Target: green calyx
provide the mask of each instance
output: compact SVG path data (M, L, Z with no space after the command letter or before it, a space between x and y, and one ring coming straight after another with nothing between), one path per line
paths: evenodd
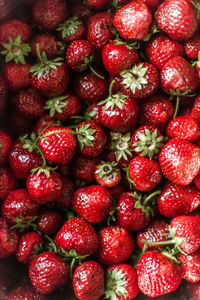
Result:
M63 40L67 35L67 37L75 34L77 30L81 23L78 19L78 18L79 17L75 16L69 19L64 23L59 25L57 29L57 31L61 31L62 37Z
M83 150L84 146L93 146L93 142L95 141L94 133L95 135L96 130L90 128L90 124L85 124L87 125L83 125L79 128L76 128L77 140L78 138L79 145L81 150Z
M127 292L126 285L127 285L127 281L125 279L126 274L121 271L123 270L118 270L118 267L116 267L113 271L109 270L107 270L106 279L106 286L104 294L106 299L115 300L119 297L126 296Z
M81 64L79 68L79 72L82 72L88 68L94 60L94 55L93 55L89 57L84 57L83 63Z
M65 96L57 97L49 100L46 102L45 109L50 111L49 112L50 117L55 117L53 116L57 113L62 113L63 111L63 107L64 109L67 105L67 102L66 101L68 97L68 95Z
M28 55L31 51L31 46L30 48L29 44L22 44L21 40L21 36L20 35L13 41L10 37L9 39L9 43L4 43L2 44L5 49L5 50L2 51L1 54L6 56L5 61L7 63L13 60L16 62L14 63L20 63L25 64L25 56L29 56Z
M123 109L123 107L126 102L126 100L124 100L128 97L127 96L121 93L113 95L110 96L106 99L98 103L98 105L104 105L104 109L105 111L109 109L113 110L116 107L120 108L118 109Z
M155 129L152 133L147 129L145 129L145 133L137 132L137 137L138 135L139 140L133 144L135 148L134 151L139 153L139 155L143 157L147 155L148 155L150 159L152 159L154 155L159 153L160 149L163 145L164 137L162 136L158 136L157 131L157 129Z
M118 161L122 158L125 158L123 159L128 160L128 156L132 156L131 150L132 152L131 141L131 134L129 133L121 134L123 133L117 133L111 132L111 143L109 146L109 150L114 151L116 156L116 160Z
M130 50L134 49L132 48L139 49L140 47L140 43L138 41L130 43L130 42L128 43L118 38L116 38L113 42L117 45L124 45Z
M39 153L38 138L34 132L32 132L30 136L31 137L27 136L29 135L27 134L20 138L21 143L23 144L22 148L28 150L28 152L32 152L35 151Z
M98 175L98 178L102 178L103 180L110 179L108 178L112 179L115 175L118 170L119 172L119 169L117 167L117 163L113 161L114 162L109 162L101 161L101 165L100 163L97 167L97 169L95 173Z
M131 90L134 94L136 91L137 90L141 90L143 85L144 85L148 84L148 80L145 78L146 72L147 74L148 67L143 67L143 64L139 64L141 65L136 65L132 67L132 69L121 72L121 74L120 74L123 79L122 82L126 88Z
M15 220L15 226L14 224L11 228L11 230L16 229L20 230L18 231L20 232L24 232L25 230L34 229L36 232L37 230L37 225L35 223L38 217L36 216L32 217L32 218L21 216L17 218L15 218L14 222Z
M161 31L157 25L156 22L154 22L145 38L143 40L144 42L148 42L154 34L159 33Z
M47 160L43 161L43 165L39 167L32 169L31 174L37 173L36 175L38 176L43 173L45 174L48 179L50 176L50 172L54 171L58 168L57 167L51 168L53 167L46 166L46 161Z
M29 258L31 259L35 258L37 255L43 252L44 245L42 241L39 245L35 245L34 248L34 250L32 256Z

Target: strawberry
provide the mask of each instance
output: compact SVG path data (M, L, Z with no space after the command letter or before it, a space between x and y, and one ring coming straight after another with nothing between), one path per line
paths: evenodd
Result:
M39 146L42 151L43 152L46 159L54 163L65 164L69 162L73 156L75 152L76 144L76 140L72 130L70 128L58 126L51 126L45 130L41 135L39 139Z
M18 244L18 233L14 230L10 230L6 222L6 221L1 218L0 219L0 259L5 258L15 253L16 253Z
M11 171L7 168L0 168L0 200L1 200L5 199L10 192L11 191L14 189L16 189L18 185L18 182Z
M96 180L99 184L108 188L111 188L115 186L120 182L121 178L121 173L119 169L117 167L117 163L113 161L114 162L109 162L101 161L101 163L100 164L96 166L94 175Z
M98 237L99 237L99 247L97 257L98 261L99 261L103 264L109 265L112 264L120 263L128 259L131 255L134 249L134 241L132 235L125 229L124 229L117 225L113 225L111 226L103 227L100 229Z
M43 209L39 214L38 218L37 219L37 227L38 229L42 234L50 236L56 234L60 228L62 224L62 216L60 212L60 211L53 209L55 210L49 209Z
M86 0L86 3L92 7L92 8L97 9L102 9L112 1L110 0Z
M106 275L105 299L113 299L114 296L116 300L125 299L123 300L133 299L136 297L139 292L139 290L137 280L137 275L135 269L129 265L127 264L118 264L116 265L112 265L107 268Z
M27 299L34 300L44 300L44 296L42 295L31 286L27 285L23 286L21 286L16 288L9 293L5 298L5 300L23 300Z
M135 188L139 190L140 191L148 191L155 187L160 181L162 176L162 175L158 162L149 159L145 157L137 156L131 160L129 167L129 171L131 182Z
M66 251L76 250L77 255L90 255L96 253L98 248L98 238L92 226L82 219L80 218L70 218L61 228L59 232L57 234L55 240L57 246L62 248Z
M176 41L172 40L168 37L164 35L160 34L153 37L148 43L146 50L147 56L150 62L158 68L161 69L164 64L171 58L175 56L184 56L184 46Z
M156 251L149 251L142 255L137 264L137 272L139 289L146 295L150 297L157 297L175 291L178 287L181 281L182 277L182 270L180 265L175 263L169 258L163 254Z
M47 56L48 59L52 59L56 57L62 49L62 43L58 41L56 37L54 35L45 33L40 33L35 36L31 43L31 52L33 56L37 57L37 45L39 45L39 48L41 53L45 52Z
M193 183L194 181L195 186L199 189L200 189L200 173L197 173L199 174L195 177Z
M8 88L7 83L4 77L0 73L0 116L3 117L5 115L7 107L8 101Z
M0 131L0 166L2 166L7 163L10 151L12 146L12 142L11 138L6 132Z
M191 111L191 115L199 122L200 122L200 95L195 98L195 102L193 106Z
M194 36L190 39L185 42L184 45L185 52L188 58L195 59L199 58L198 57L198 54L200 50L200 37L198 34Z
M35 119L39 118L43 116L45 112L44 107L45 103L44 99L40 94L38 91L33 88L29 88L29 89L25 91L21 91L18 95L16 99L16 107L19 113L24 117L30 119Z
M154 66L154 65L147 63L139 63L135 65L130 69L122 72L121 73L121 87L124 93L130 96L131 97L141 99L150 96L155 93L158 87L159 83L159 75L157 70Z
M100 185L91 185L91 186L78 189L74 194L73 197L73 203L72 201L73 208L79 216L83 218L90 223L94 224L96 223L100 223L107 216L108 216L111 210L112 206L112 196L111 192L107 188Z
M194 300L198 300L200 296L200 285L199 281L198 283L190 283L188 282L186 286L186 288L187 296L191 298L190 299Z
M96 158L89 158L82 156L84 155L79 155L78 155L75 160L74 158L73 165L72 173L75 178L81 180L85 181L89 183L95 181L95 177L94 175L95 169L99 162L99 159L95 157Z
M73 194L74 192L74 186L73 182L69 178L65 177L63 179L62 177L63 185L63 191L61 196L57 199L54 201L58 204L63 208L69 208L71 206Z
M76 16L74 15L78 16L81 20L86 21L87 21L90 16L94 14L94 11L91 10L91 6L90 8L86 3L84 3L81 1L75 1L75 3L74 1L72 6L71 4L69 8L70 12L70 16Z
M187 115L177 117L173 120L170 121L167 127L166 132L166 133L169 138L173 138L178 137L176 138L181 138L190 142L195 142L199 137L200 129L198 123L195 119L195 118L190 115L185 114Z
M34 288L39 291L43 294L48 294L58 289L66 284L69 279L69 265L64 262L59 256L54 253L50 252L45 252L38 255L34 258L31 261L29 265L29 276L32 284Z
M12 90L14 91L22 89L27 88L30 86L30 73L31 64L28 63L24 64L18 63L18 64L14 62L10 62L4 66L4 76L8 84L8 87Z
M64 21L67 17L67 8L65 2L62 0L40 0L35 2L32 9L32 13L35 23L43 29L48 31L52 31L56 29L58 25Z
M151 8L152 8L153 12L154 10L154 9L158 7L162 1L160 0L144 0L145 3Z
M198 251L194 252L194 253L187 255L182 254L178 255L178 259L181 263L183 271L183 278L188 281L191 282L199 282L200 280L200 252Z
M144 125L140 127L133 133L131 140L131 145L133 149L138 155L143 156L151 158L149 159L155 158L156 154L158 154L160 150L160 149L163 145L164 138L161 134L161 133L155 126L149 125Z
M22 235L20 239L18 244L18 248L16 253L16 257L19 262L24 263L29 263L32 258L36 255L37 251L40 247L42 242L42 238L41 237L38 233L34 232L29 232L27 233Z
M133 64L137 64L139 59L137 51L132 47L125 43L119 40L115 40L110 42L105 45L102 51L102 58L104 65L106 69L110 74L114 76L118 76L123 71L131 68Z
M59 123L55 121L53 117L49 117L51 116L48 114L45 115L39 120L35 123L34 131L37 136L41 135L42 132L43 134L43 130L48 127L52 125L54 126L58 126L59 124Z
M137 1L132 1L124 6L120 9L119 9L115 15L114 21L114 25L117 30L121 36L125 39L130 40L141 40L145 38L148 33L150 26L152 22L152 16L150 11L148 7L145 3L146 2L142 1L136 0Z
M88 261L81 264L81 265L77 267L73 275L72 283L74 292L77 298L81 300L96 300L100 298L103 294L104 290L104 274L102 266L100 266L97 262L93 261Z
M156 20L158 27L166 33L171 38L177 41L185 41L191 38L194 34L197 29L198 23L196 17L196 12L191 2L186 0L166 0L158 7L156 16Z
M200 191L192 184L185 186L178 185L174 183L170 182L169 182L164 185L164 186L160 195L158 198L158 209L161 215L171 218L182 215L191 213L193 211L199 206L200 202Z
M108 12L101 12L99 13L94 15L89 18L88 23L87 40L92 43L92 45L98 50L96 51L101 51L106 44L111 40L113 39L114 35L111 30L111 26L113 25L113 14Z
M159 155L159 161L161 169L166 178L171 181L177 184L182 185L187 185L191 183L195 176L199 173L200 169L200 150L197 146L190 143L189 142L179 138L175 138L168 141L164 146L161 151Z
M33 201L26 190L24 189L17 189L10 192L5 200L4 200L1 212L2 213L2 217L10 224L14 225L20 222L20 218L25 218L29 219L37 215L38 211L38 205L35 203Z
M85 37L86 33L86 29L84 24L83 21L76 16L73 16L65 21L65 22L61 24L57 27L57 31L59 31L59 37L66 43L76 40L82 39Z

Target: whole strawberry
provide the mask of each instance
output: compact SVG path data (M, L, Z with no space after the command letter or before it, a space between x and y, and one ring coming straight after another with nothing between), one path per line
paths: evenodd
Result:
M65 22L61 24L57 27L57 31L59 31L59 37L66 43L68 43L74 40L77 40L82 39L85 37L86 33L86 29L84 24L82 20L76 16L73 16L65 21Z
M51 118L49 114L45 114L43 117L36 122L34 128L34 133L38 136L42 134L45 129L52 125L57 126L59 125L59 123L55 121L53 117L52 116Z
M199 250L191 254L187 255L182 254L178 255L178 259L181 263L183 271L183 278L188 281L193 283L198 282L200 281L200 254Z
M36 300L44 300L44 296L42 295L37 291L30 285L24 285L26 286L21 286L13 290L6 296L5 300L23 300L27 299Z
M62 216L59 210L53 209L43 208L38 215L37 222L37 227L39 231L40 232L45 235L51 236L56 234L60 228L62 224Z
M0 259L5 258L15 253L16 253L18 245L18 239L19 241L18 233L14 230L10 230L6 222L6 221L1 218L0 219Z
M8 86L12 91L16 91L22 89L24 89L30 87L31 84L30 79L30 71L31 65L32 64L28 63L23 64L21 63L10 62L6 64L4 68L4 76L7 82Z
M12 142L11 138L6 132L2 131L0 131L0 166L2 166L7 163L9 157L10 149L11 151Z
M54 35L45 33L40 33L35 36L31 43L31 52L33 56L37 57L37 45L39 45L40 52L43 53L43 50L46 54L48 59L52 59L56 57L62 49L62 44L57 39Z
M102 162L98 165L96 167L94 175L97 182L101 185L106 187L111 188L115 186L120 182L121 178L121 173L119 169L117 167L117 162L110 162L100 161Z
M17 180L11 171L7 168L0 168L0 200L2 200L6 198L10 191L16 189L18 185L18 181Z
M77 298L81 300L96 300L100 298L103 294L104 290L104 274L103 269L97 262L93 261L88 261L81 264L81 265L77 267L73 275L72 283L74 292Z

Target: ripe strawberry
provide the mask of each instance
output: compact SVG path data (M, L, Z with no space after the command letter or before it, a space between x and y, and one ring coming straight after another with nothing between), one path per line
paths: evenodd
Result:
M74 85L74 89L75 93L80 100L84 102L91 102L89 103L97 102L102 99L106 95L107 89L107 84L106 80L99 77L95 75L92 71L88 70L87 70L82 73L77 75L75 79Z
M42 234L50 236L56 234L60 228L62 224L62 216L60 212L61 211L50 209L43 209L39 214L38 218L37 219L37 227L38 229Z
M57 199L54 201L62 207L64 208L68 208L71 207L72 199L74 191L74 186L73 181L66 177L62 177L63 185L63 191L61 196Z
M23 217L27 219L29 219L37 215L38 211L38 205L35 203L33 201L26 190L24 189L17 189L10 192L7 197L4 201L2 207L1 213L6 222L13 225L17 224L20 220L19 219Z
M177 184L183 185L187 185L191 183L195 176L199 173L200 169L200 148L182 139L178 138L175 138L168 141L164 146L161 151L159 155L159 161L161 169L166 178L171 181Z
M147 56L150 62L158 68L161 69L164 64L171 58L175 56L184 56L184 46L176 41L172 40L168 37L164 35L160 34L160 35L153 36L153 37L148 43L146 50Z
M42 242L42 238L41 237L38 233L34 232L29 232L27 233L22 235L20 239L18 244L18 248L16 253L16 257L19 262L24 263L29 263L32 258L33 258L36 253L37 255L37 251L40 247Z
M78 155L74 160L72 166L72 173L75 178L81 180L85 181L89 183L95 181L95 177L94 175L95 169L99 162L99 158L98 157L92 158L87 158L82 155Z
M82 39L85 37L86 33L86 28L82 20L77 17L78 16L73 16L65 21L65 22L61 24L57 27L57 31L59 31L59 38L65 42L66 43L76 40Z
M113 25L113 14L108 12L101 12L99 13L94 15L89 18L88 23L87 40L98 50L96 51L101 51L106 44L111 40L113 39L114 35L111 30L111 26Z
M51 115L47 114L45 115L39 120L35 123L34 131L37 136L41 135L44 129L50 126L57 126L60 124L54 120L55 119L49 116Z
M3 117L5 114L7 109L8 99L8 88L7 83L4 77L0 73L0 117Z
M54 35L45 33L40 33L35 36L31 43L31 47L32 51L31 52L33 56L37 57L37 45L39 45L40 52L43 53L43 50L46 54L48 59L52 59L56 57L62 49L62 44L57 39Z
M185 42L184 45L185 52L187 56L188 57L192 59L196 59L198 58L198 54L200 50L200 37L198 34L194 36L190 39Z
M132 40L141 40L145 38L148 33L150 26L152 22L152 16L150 11L147 5L142 1L137 0L131 2L119 9L115 15L114 21L114 25L117 30L121 36L125 39Z
M76 144L76 140L72 130L70 128L58 126L51 126L45 130L41 135L39 139L39 146L42 151L44 154L45 158L51 162L61 164L65 164L69 162L73 156L75 152Z
M200 191L192 184L185 186L181 186L174 183L168 182L163 188L161 193L159 197L158 198L158 209L161 215L171 218L182 215L191 213L193 211L200 205Z
M25 91L21 91L18 95L16 99L16 107L19 113L24 117L30 119L35 119L39 118L43 116L45 112L44 107L45 103L44 99L38 91L32 88L29 88L29 89Z
M86 0L86 3L92 7L92 8L97 9L102 9L112 1L110 0Z
M12 90L14 91L27 88L30 86L30 73L31 64L28 63L24 64L18 63L18 64L14 62L10 62L4 66L4 76L8 84L8 87Z
M0 259L5 258L15 253L16 253L17 249L18 241L18 233L14 230L10 230L6 222L6 221L1 218L0 219Z
M173 120L170 121L167 127L166 132L166 133L169 138L173 138L178 137L176 138L181 138L190 142L194 142L199 138L200 130L198 123L193 116L189 115L185 114L187 115L177 117Z
M44 300L44 296L42 295L31 286L27 285L25 286L21 286L16 288L9 293L5 298L5 300L24 300L28 299L33 300Z
M121 87L124 93L130 96L131 97L141 99L150 96L155 93L158 87L159 83L159 75L157 70L154 66L154 65L147 63L139 63L135 65L130 69L122 72L121 73Z
M96 166L94 175L97 182L102 186L104 186L108 188L111 188L115 186L120 182L121 178L121 173L119 169L117 167L117 162L109 162L101 161L101 163Z
M59 232L57 234L55 240L57 246L62 248L67 251L75 250L78 256L79 255L91 255L97 252L98 246L98 238L92 226L82 219L80 218L70 218L61 228Z
M117 225L111 225L113 226L102 227L99 232L98 239L99 237L99 247L97 257L98 261L99 261L103 264L109 265L112 264L120 263L127 260L131 255L134 249L134 241L132 235L125 229L124 229Z
M140 127L133 133L131 140L131 145L134 151L137 154L141 156L149 157L150 159L155 158L156 154L158 154L160 150L160 149L163 145L164 138L156 127L151 125L144 125Z
M199 123L200 121L200 95L195 98L195 102L192 108L191 114Z
M107 216L108 216L112 208L112 196L111 192L107 188L100 185L91 185L91 186L78 189L74 194L73 197L73 203L72 201L73 208L79 216L83 218L90 223L94 224L99 223Z
M156 20L159 27L162 30L171 38L177 41L185 41L191 38L194 34L197 29L198 24L196 16L196 12L191 2L190 1L184 0L167 0L162 3L157 9Z
M102 266L100 266L97 262L93 261L88 261L81 264L81 265L77 267L73 275L72 283L74 292L77 298L81 300L96 300L100 298L103 294L104 290L104 272Z
M0 168L0 200L2 200L6 198L10 191L17 188L18 184L18 182L11 171L7 168Z
M199 282L200 280L200 252L198 251L195 252L189 255L186 255L182 254L178 255L178 259L181 263L183 271L183 278L188 281L191 282Z
M0 131L0 166L2 166L7 163L10 151L12 146L12 142L11 138L6 132Z
M38 255L34 258L31 261L29 265L29 276L32 284L34 288L35 288L43 294L48 294L58 289L66 284L69 279L69 265L64 262L59 256L54 253L50 252L45 252Z
M158 162L149 159L145 157L137 156L131 160L129 167L129 171L131 182L135 188L139 190L140 191L148 191L152 189L160 182L162 175Z
M65 2L62 0L40 0L35 2L33 7L32 9L32 13L35 23L43 29L48 31L52 31L56 29L58 25L64 21L67 17L67 8Z
M119 264L117 265L113 265L109 266L106 272L106 277L105 298L108 299L113 299L114 296L116 300L124 299L125 300L133 299L138 295L139 291L137 280L137 275L135 269L133 269L130 265L126 264Z
M142 255L137 264L137 272L139 289L146 295L150 297L157 297L175 291L178 287L181 281L182 277L182 270L180 265L175 263L169 258L163 254L156 251L149 251Z

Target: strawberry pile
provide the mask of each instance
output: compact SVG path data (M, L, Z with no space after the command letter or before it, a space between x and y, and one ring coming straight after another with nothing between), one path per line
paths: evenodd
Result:
M200 35L198 31L200 15L200 2L187 0L75 0L24 0L21 9L27 11L20 18L17 11L0 25L0 46L2 62L2 71L0 75L0 193L1 206L0 227L0 256L1 260L13 255L18 262L27 266L29 280L26 285L19 286L7 293L6 300L42 300L55 291L64 290L67 297L67 286L72 285L75 299L92 300L103 298L113 300L129 300L143 296L152 297L163 296L162 300L171 299L180 291L195 300L200 299L200 99L199 91L200 79ZM0 279L0 289L6 289Z

